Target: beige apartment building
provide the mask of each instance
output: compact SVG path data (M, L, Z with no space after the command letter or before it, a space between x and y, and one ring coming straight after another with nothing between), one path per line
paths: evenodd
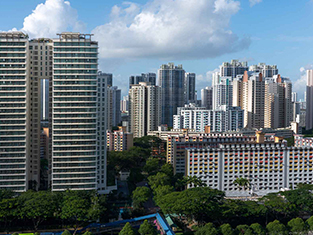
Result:
M159 125L161 124L161 88L157 86L152 86L145 82L141 82L137 85L132 85L129 91L129 105L130 127L130 132L132 132L135 138L140 137L147 135L147 132L157 130Z

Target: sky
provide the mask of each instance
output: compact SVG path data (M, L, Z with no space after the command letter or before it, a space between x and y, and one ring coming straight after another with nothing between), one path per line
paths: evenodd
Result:
M71 31L94 34L93 39L99 41L99 69L107 73L113 73L114 79L113 83L121 88L123 96L127 94L129 76L148 72L156 73L161 64L172 62L176 64L182 64L186 72L195 72L197 76L196 87L200 98L200 89L211 85L211 75L223 62L238 59L244 61L248 61L249 65L260 63L274 64L278 66L279 72L283 77L289 77L293 82L293 90L297 92L299 97L303 98L306 82L305 70L313 68L313 0L193 0L135 0L131 1L109 0L12 0L8 1L2 0L0 10L0 31L20 30L29 34L30 38L47 37L56 37L56 33Z

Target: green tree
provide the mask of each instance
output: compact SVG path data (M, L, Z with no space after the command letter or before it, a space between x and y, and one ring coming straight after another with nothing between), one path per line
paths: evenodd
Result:
M60 235L73 235L67 230L66 230Z
M48 218L53 217L54 214L57 208L56 207L56 201L55 201L52 193L47 191L34 192L32 191L26 191L28 192L22 194L18 199L19 203L19 217L21 218L25 218L29 219L33 222L34 230L37 231L38 227L42 222Z
M239 188L243 188L244 192L248 186L249 188L250 183L248 179L240 177L241 178L236 178L233 183L233 184L238 186Z
M238 225L236 228L236 233L239 235L250 234L252 231L248 225Z
M135 209L142 208L144 203L148 201L150 197L151 193L149 188L147 187L138 187L133 191L132 198L133 202L133 206Z
M288 235L288 232L285 226L285 225L282 224L277 220L274 221L269 223L266 227L267 230L269 235Z
M250 225L250 227L253 231L255 235L265 235L266 233L265 229L258 223L254 223Z
M61 210L61 218L71 222L73 223L74 235L76 234L78 228L85 222L91 220L97 220L99 217L99 204L96 199L94 199L95 201L89 199L85 197L86 196L79 193L81 192L70 191L66 191L65 193L63 202Z
M155 190L158 186L160 186L170 185L170 179L166 174L162 172L158 172L156 175L150 176L149 175L148 180L150 187L153 189L151 190Z
M138 234L136 232L130 224L128 221L120 232L119 235L134 235Z
M89 231L85 231L87 232L83 233L83 235L94 235Z
M212 223L208 223L204 226L199 228L195 233L195 235L217 235L218 233L218 232Z
M291 220L290 220L287 225L291 233L292 232L294 234L305 234L307 230L307 228L303 220L304 219L299 218L295 218Z
M227 224L222 224L220 227L220 231L222 235L234 235L234 231L231 226L230 224L226 223Z
M9 227L11 222L17 217L18 209L17 211L18 205L17 198L3 198L0 202L0 221L4 223L4 230L5 230Z
M297 189L293 190L286 191L281 193L286 199L289 203L294 205L294 209L293 212L297 212L298 214L301 212L311 213L313 210L313 194L311 193L313 189L312 185L304 184L299 184L298 186L297 184Z
M173 166L171 165L172 164L166 163L163 165L162 166L160 171L167 175L169 178L172 178L174 174L173 171Z
M163 186L158 186L154 191L154 195L153 199L156 204L159 205L159 201L166 195L173 192L174 190L175 189L171 186L167 185Z
M156 235L157 233L156 228L155 230L154 226L147 222L149 221L145 220L140 226L139 230L138 231L140 235Z
M292 203L291 203L283 197L277 194L271 193L260 199L260 200L273 216L277 219L283 219L289 215L293 214L296 210L297 210L295 205Z
M147 173L150 177L150 175L154 175L158 172L160 168L159 164L159 160L156 158L149 158L146 162L146 164L143 169L143 171Z
M164 213L175 213L179 215L187 217L189 219L194 219L200 223L211 220L214 220L220 216L220 211L219 209L222 203L223 203L224 193L218 190L213 189L206 187L200 187L196 188L191 188L181 192L173 192L168 194L164 196L158 200L158 204Z
M309 230L312 231L313 229L313 216L312 216L306 220L306 223Z

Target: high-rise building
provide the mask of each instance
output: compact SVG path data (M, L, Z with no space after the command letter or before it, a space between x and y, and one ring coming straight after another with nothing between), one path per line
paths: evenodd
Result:
M98 159L97 152L97 89L98 85L97 81L98 65L98 43L91 40L91 35L76 33L61 33L57 39L53 39L53 63L54 67L52 81L53 81L52 104L52 178L51 187L53 191L58 191L70 189L75 190L95 190L105 188L105 172L101 165L105 166L104 159Z
M124 113L128 112L129 106L129 99L128 94L127 96L123 96L122 100L121 101L120 109L122 113Z
M98 100L97 104L98 108L97 117L97 147L98 145L97 154L97 163L99 168L97 173L98 173L97 179L98 187L99 192L105 192L107 188L106 176L107 172L107 167L106 169L107 163L107 138L106 134L107 130L112 127L109 127L110 113L110 108L109 104L110 100L110 94L109 89L112 84L112 74L102 73L104 72L99 71L97 75L98 96Z
M29 56L29 43L26 35L20 32L14 32L10 33L0 33L0 110L0 188L21 192L27 190L30 178L31 164L29 157L30 153L30 90L30 74L28 70L30 65Z
M306 130L309 130L313 128L313 70L307 70L307 77L306 96L306 120Z
M175 66L174 63L167 63L169 65L163 64L158 71L159 76L158 77L158 84L162 89L162 124L166 124L170 127L174 126L173 125L173 115L177 115L177 107L183 107L185 99L184 98L184 86L185 72L182 65Z
M138 83L142 82L146 82L151 84L149 85L156 85L156 74L154 73L143 73L140 75L130 76L129 79L129 87L130 89L132 85L140 84Z
M275 76L273 75L278 75L278 70L277 65L267 65L264 63L260 63L257 65L251 65L248 70L254 73L261 73L264 79L265 78L269 78Z
M243 81L243 92L242 101L244 113L244 127L247 128L258 128L256 129L264 128L264 116L265 94L265 81L264 81L261 73L257 75L256 74L248 78L248 76L244 76Z
M212 105L214 110L219 108L220 106L225 105L229 106L233 106L233 85L232 78L230 77L219 77L219 79L217 83L213 85L213 105Z
M206 87L206 88L201 90L201 106L204 107L209 110L213 108L213 88L211 87Z
M247 62L241 62L237 60L231 60L231 62L224 62L220 67L220 71L219 75L222 77L229 77L234 78L238 75L240 75L244 74L244 72L249 70L249 68Z
M117 126L120 124L121 120L121 112L120 108L121 96L121 91L117 86L113 86L109 88L110 96L110 116L109 116L111 120L110 122L112 125L113 126Z
M101 193L107 192L106 181L106 149L96 148L101 145L96 136L103 130L103 138L106 138L106 120L97 120L102 114L102 107L108 106L106 100L100 83L97 79L98 67L98 43L91 40L91 35L76 33L61 33L57 39L34 39L29 41L27 35L20 32L11 32L9 33L0 33L0 81L0 187L17 191L25 191L29 189L37 189L40 185L40 157L45 156L49 163L48 179L51 190L58 191L70 189L77 190L97 190ZM45 148L43 148L41 119L45 119ZM106 86L112 84L112 80L106 82ZM106 103L101 107L101 102ZM105 140L103 146L106 146Z
M274 129L279 128L288 127L292 121L292 111L293 113L291 98L291 83L289 79L283 78L279 75L274 75L273 77L276 81L274 82L270 81L266 81L265 88L265 111L264 115L265 115L264 119L265 123L264 124L266 128L272 128Z
M147 132L156 130L161 123L161 88L157 86L151 86L146 83L142 82L137 85L133 85L129 91L129 106L130 128L130 132L132 132L135 138L140 137L147 135Z
M197 99L196 94L196 77L195 73L185 73L184 89L185 97L185 104L191 103L195 103Z

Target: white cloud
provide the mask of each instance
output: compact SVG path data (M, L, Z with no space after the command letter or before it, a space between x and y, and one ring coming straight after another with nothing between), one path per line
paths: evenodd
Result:
M92 32L95 36L95 39L99 41L100 53L100 58L145 58L178 59L202 58L215 57L224 54L239 51L247 48L250 44L250 38L245 38L241 39L228 28L231 16L237 13L240 9L240 5L239 1L233 0L154 0L142 6L129 2L124 3L120 6L114 6L111 11L110 22L95 28Z
M250 7L252 7L257 4L262 2L262 0L249 0L250 4Z
M22 31L29 34L30 38L47 37L56 37L56 33L60 33L66 31L78 31L83 30L84 26L82 22L78 21L78 16L76 10L71 7L70 2L62 0L46 0L45 3L38 4L35 10L28 16L24 20Z
M297 92L299 97L303 97L305 90L306 92L307 76L307 72L305 72L309 69L313 69L313 64L309 64L305 66L300 68L300 78L293 83L293 91Z

